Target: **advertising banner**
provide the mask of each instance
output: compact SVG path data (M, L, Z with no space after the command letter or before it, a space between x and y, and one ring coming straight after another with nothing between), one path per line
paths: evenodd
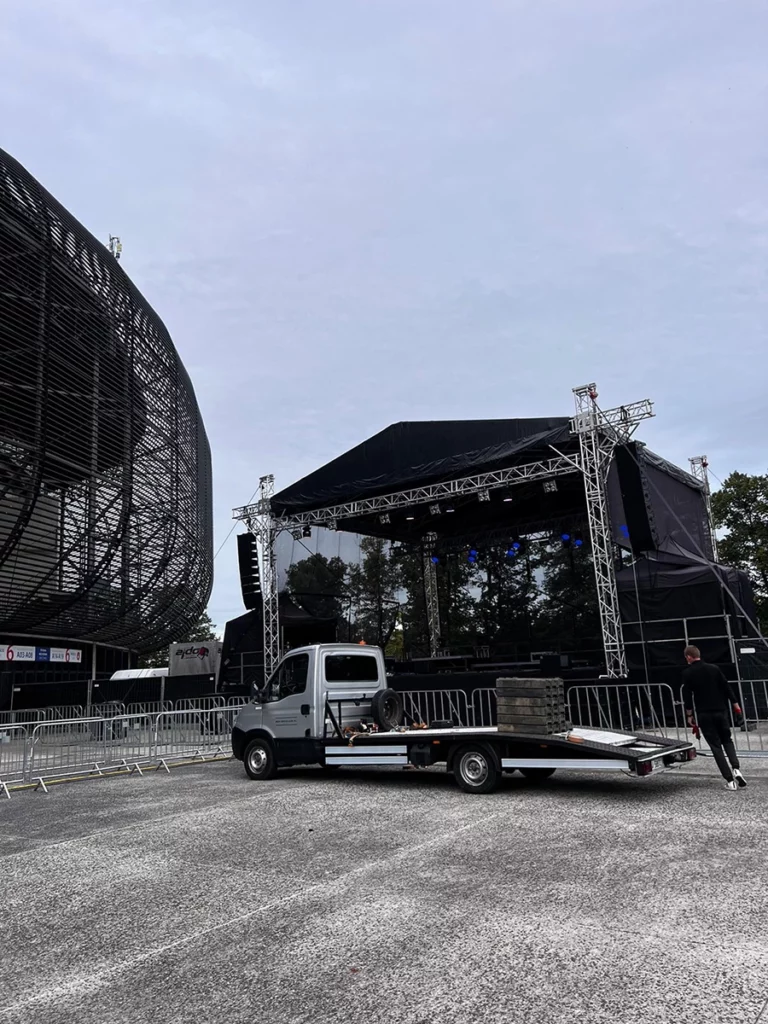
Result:
M185 644L171 644L169 651L169 676L192 675L212 675L216 673L221 655L222 645L219 641L210 641Z
M52 648L17 645L0 645L0 661L13 662L51 662L63 664L81 664L83 656L82 650L78 649Z

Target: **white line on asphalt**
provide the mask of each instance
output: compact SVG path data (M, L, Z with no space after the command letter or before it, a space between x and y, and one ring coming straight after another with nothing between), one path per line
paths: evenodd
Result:
M366 863L350 870L335 879L321 882L289 895L276 899L226 921L195 931L172 942L152 949L91 974L87 977L71 981L63 985L49 988L30 997L0 1008L1 1016L47 1000L74 997L95 993L112 977L125 970L139 965L191 942L217 932L237 926L257 915L308 896L320 890L333 888L346 882L352 877L374 870L399 859L405 859L430 847L445 842L452 842L458 834L486 823L500 816L499 811L442 834L415 846L411 846L397 851L384 858Z

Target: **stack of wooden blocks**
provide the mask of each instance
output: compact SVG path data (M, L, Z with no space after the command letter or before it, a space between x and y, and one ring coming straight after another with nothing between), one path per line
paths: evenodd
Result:
M569 727L565 714L563 681L559 679L501 678L497 681L497 719L499 732L522 732L544 735L566 731Z

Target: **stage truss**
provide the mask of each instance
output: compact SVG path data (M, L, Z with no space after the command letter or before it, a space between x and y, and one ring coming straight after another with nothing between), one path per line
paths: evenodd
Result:
M571 423L571 433L579 438L579 454L565 455L553 449L553 458L336 505L287 516L275 516L272 511L273 477L262 477L259 502L233 510L233 518L242 521L258 540L264 607L264 655L267 678L280 658L280 636L275 542L278 533L315 526L336 530L342 520L437 502L459 496L484 495L491 489L578 473L583 477L607 676L611 678L625 678L628 670L619 608L615 571L615 556L607 500L607 477L615 449L630 439L641 422L653 416L653 403L647 399L604 411L598 406L596 385L592 383L573 389L576 411ZM427 532L423 537L425 591L431 651L434 656L440 652L440 622L435 564L431 560L436 535Z

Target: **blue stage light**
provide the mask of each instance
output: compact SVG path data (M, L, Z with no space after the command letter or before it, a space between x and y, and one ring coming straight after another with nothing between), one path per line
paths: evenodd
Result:
M513 545L513 547L509 549L505 552L508 557L513 557L517 555L517 550Z
M566 542L570 541L570 534L564 532L561 536L562 542Z
M515 551L519 551L519 550L521 546L520 542L515 541L514 543L513 541L512 547Z
M439 563L439 557L434 555L431 557L431 561L434 565Z
M583 540L581 539L576 539L574 543L577 548L582 546L583 544Z

